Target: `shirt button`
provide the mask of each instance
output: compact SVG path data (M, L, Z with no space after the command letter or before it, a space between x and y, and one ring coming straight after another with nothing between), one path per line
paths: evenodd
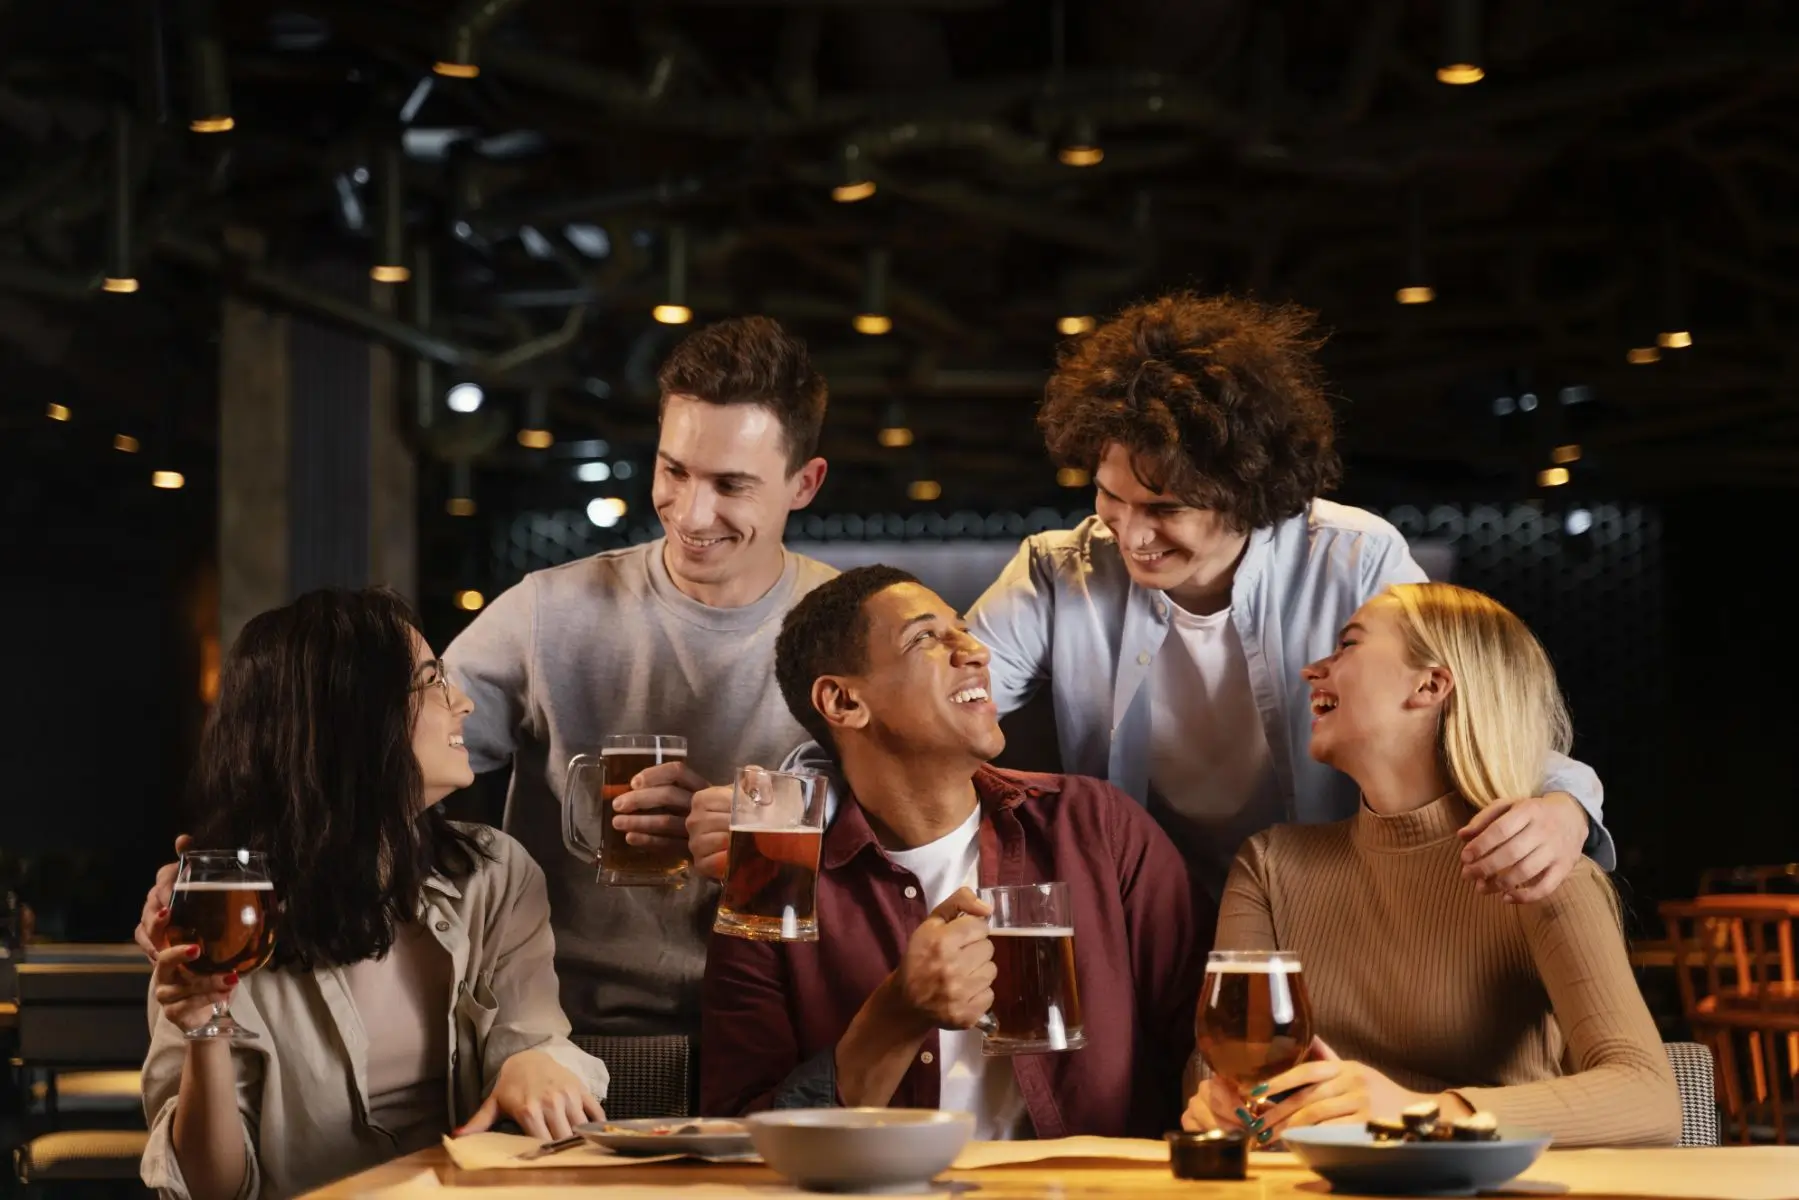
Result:
M439 932L445 932L449 930L450 926L449 922L440 920L435 925L435 929Z
M929 1065L934 1061L934 1057L931 1051L924 1051L919 1058L922 1064Z
M905 897L909 899L915 899L919 893L916 887L908 885L904 890Z
M1163 602L1157 601L1154 606L1154 613L1159 618L1165 618L1167 614L1167 608Z
M1151 660L1151 655L1146 651L1138 653L1137 660L1138 664L1146 666L1150 664Z

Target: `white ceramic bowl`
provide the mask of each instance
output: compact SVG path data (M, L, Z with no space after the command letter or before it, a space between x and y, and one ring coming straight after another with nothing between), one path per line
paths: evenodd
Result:
M767 1165L802 1188L821 1191L899 1190L917 1188L949 1167L973 1133L973 1117L966 1113L916 1109L837 1108L780 1110L754 1114L745 1118L753 1143Z

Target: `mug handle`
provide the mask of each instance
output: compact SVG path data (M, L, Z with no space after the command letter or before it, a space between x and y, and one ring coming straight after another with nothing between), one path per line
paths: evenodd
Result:
M562 829L565 846L572 855L583 861L600 866L601 848L589 844L582 835L578 819L579 805L594 793L583 783L596 769L600 771L603 785L604 761L599 755L583 754L572 757L565 778L562 808Z

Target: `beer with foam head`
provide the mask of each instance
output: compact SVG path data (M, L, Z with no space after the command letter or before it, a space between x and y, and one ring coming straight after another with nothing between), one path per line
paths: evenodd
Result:
M993 1006L977 1026L984 1035L983 1053L990 1056L1064 1051L1082 1048L1085 1044L1082 1009L1078 991L1071 910L1065 883L1047 883L981 889L979 896L994 910L988 920L995 970Z
M1286 951L1213 951L1209 957L1196 1023L1197 1046L1214 1074L1231 1081L1244 1093L1297 1065L1305 1056L1312 1040L1312 1018L1298 955Z
M818 875L823 835L825 789L817 776L745 767L736 774L726 873L714 927L715 932L761 941L817 941L818 935L816 904Z
M669 845L643 846L629 844L627 833L614 827L614 801L632 789L632 779L648 768L685 759L688 750L685 738L668 735L612 735L604 739L599 755L585 754L571 760L565 789L564 820L565 840L573 852L597 862L601 881L608 886L684 886L691 857L685 838ZM645 810L629 815L656 815L659 810Z
M188 970L197 974L247 973L264 965L273 950L274 934L272 917L273 885L268 880L198 881L178 881L171 900L167 945L194 944L200 947L200 956L184 964Z

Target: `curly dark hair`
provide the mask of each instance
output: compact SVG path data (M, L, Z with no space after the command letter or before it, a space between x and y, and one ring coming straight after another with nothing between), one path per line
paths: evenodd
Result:
M391 948L398 925L415 920L422 886L430 874L465 877L488 852L473 836L451 825L436 807L421 814L423 781L411 740L415 714L428 697L416 686L413 636L418 621L403 598L384 589L316 591L248 621L223 665L217 705L206 726L190 787L197 845L264 852L281 909L273 963L308 969L381 957Z
M1266 526L1304 511L1308 503L1340 482L1341 464L1334 445L1334 420L1314 355L1324 340L1312 334L1313 314L1297 306L1264 304L1246 299L1179 292L1128 308L1089 335L1064 343L1037 417L1051 455L1059 465L1095 471L1106 446L1115 443L1129 451L1137 478L1144 486L1218 512L1239 532Z
M663 406L670 395L690 395L715 405L755 404L767 408L779 418L788 444L788 470L790 475L815 456L827 405L827 380L812 367L805 341L789 333L773 318L752 315L721 321L702 328L680 340L660 370L658 380Z
M900 568L879 564L854 568L832 578L812 590L786 614L776 644L776 677L790 713L823 749L836 753L829 726L811 702L811 689L819 676L853 674L865 666L869 631L864 607L868 598L895 585L919 582L916 577Z

